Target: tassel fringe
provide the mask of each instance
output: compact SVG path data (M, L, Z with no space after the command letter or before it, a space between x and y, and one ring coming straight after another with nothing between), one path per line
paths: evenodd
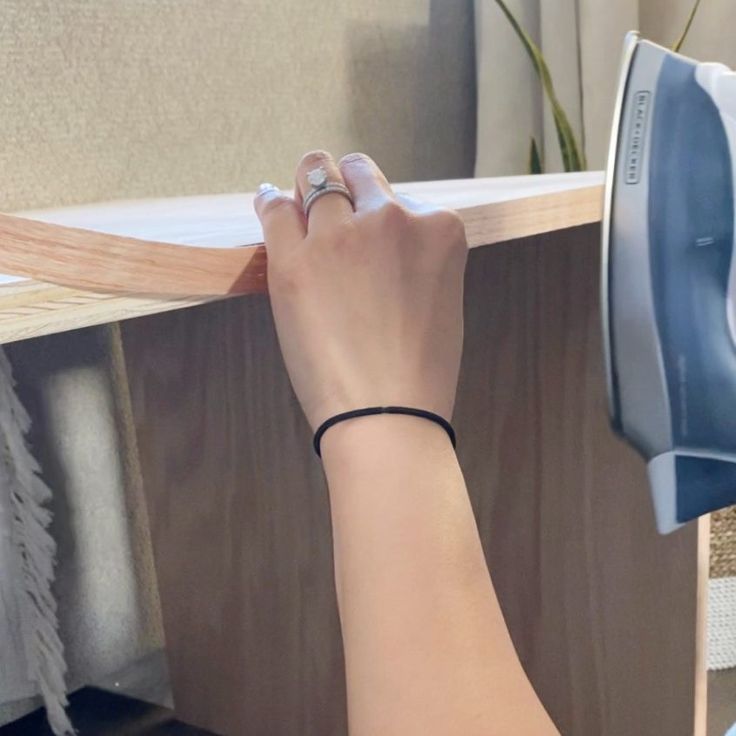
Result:
M65 680L66 668L63 646L59 638L56 604L51 590L57 546L47 530L53 516L47 506L53 494L40 477L40 467L28 449L25 438L30 428L30 418L16 395L11 365L4 351L0 347L0 445L2 452L0 467L0 481L10 492L13 520L13 542L18 555L17 565L21 579L19 598L28 678L38 686L44 702L50 727L56 736L72 736L75 731L65 711L67 705Z

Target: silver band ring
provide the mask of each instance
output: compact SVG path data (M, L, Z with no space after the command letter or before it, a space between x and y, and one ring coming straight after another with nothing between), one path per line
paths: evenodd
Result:
M313 189L306 197L303 204L303 208L305 216L309 217L309 212L315 201L326 194L335 193L341 194L343 196L353 205L353 199L347 187L339 183L331 183L318 189Z
M312 188L304 199L303 204L303 210L306 217L309 217L309 212L315 201L326 194L335 193L342 195L350 202L352 207L354 204L353 198L348 188L343 184L339 182L329 182L327 178L327 172L322 166L307 173L307 178Z

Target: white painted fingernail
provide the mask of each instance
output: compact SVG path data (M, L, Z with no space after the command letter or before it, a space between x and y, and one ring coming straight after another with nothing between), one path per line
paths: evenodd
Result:
M278 192L279 188L273 184L266 182L260 184L257 190L257 195L259 196L271 192Z

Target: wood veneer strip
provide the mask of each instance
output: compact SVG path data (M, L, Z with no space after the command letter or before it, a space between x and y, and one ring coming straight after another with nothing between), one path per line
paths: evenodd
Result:
M263 249L237 247L261 242L263 234L252 208L253 194L237 193L135 201L121 201L18 213L22 221L2 220L13 232L14 245L7 245L0 226L0 268L30 277L0 275L0 343L4 343L198 305L208 301L224 299L235 283L252 292L265 289ZM600 218L600 186L603 178L600 172L408 183L395 185L397 190L423 200L462 211L471 247L574 226ZM72 236L97 246L94 263L99 279L109 286L107 291L92 291L100 287L74 245L58 246L54 234L50 243L42 238L43 252L52 254L50 259L34 251L34 240L27 241L29 220L36 238L45 223L57 234L62 227L82 232ZM175 260L176 270L157 260L154 271L150 270L151 244L154 252ZM65 285L43 282L40 278L52 279L47 269L54 267ZM117 246L106 253L104 245L112 238L125 254ZM122 293L120 289L131 287L130 279L138 293ZM233 269L241 278L233 282ZM204 278L211 285L203 290ZM202 290L216 293L202 296Z
M100 292L196 298L263 292L267 290L265 249L259 243L241 242L255 247L188 247L56 224L10 215L0 214L0 271L72 288ZM470 248L599 221L601 214L601 186L595 185L545 193L511 200L458 208L465 223Z
M707 736L708 700L707 655L707 629L710 556L711 522L710 514L698 518L697 523L698 533L697 556L697 596L695 646L694 707L694 721L693 736Z
M100 232L46 223L9 215L0 215L0 271L73 288L112 293L123 293L182 296L212 296L264 292L266 288L266 264L265 249L261 246L242 248L192 248L168 243L148 241Z

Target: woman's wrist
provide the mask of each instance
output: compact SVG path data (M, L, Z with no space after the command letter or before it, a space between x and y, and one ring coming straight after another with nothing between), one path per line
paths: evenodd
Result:
M323 435L321 441L321 455L328 480L332 473L359 465L374 466L415 451L426 453L447 453L454 455L453 445L445 429L435 422L425 418L401 414L376 414L348 419L331 426Z

